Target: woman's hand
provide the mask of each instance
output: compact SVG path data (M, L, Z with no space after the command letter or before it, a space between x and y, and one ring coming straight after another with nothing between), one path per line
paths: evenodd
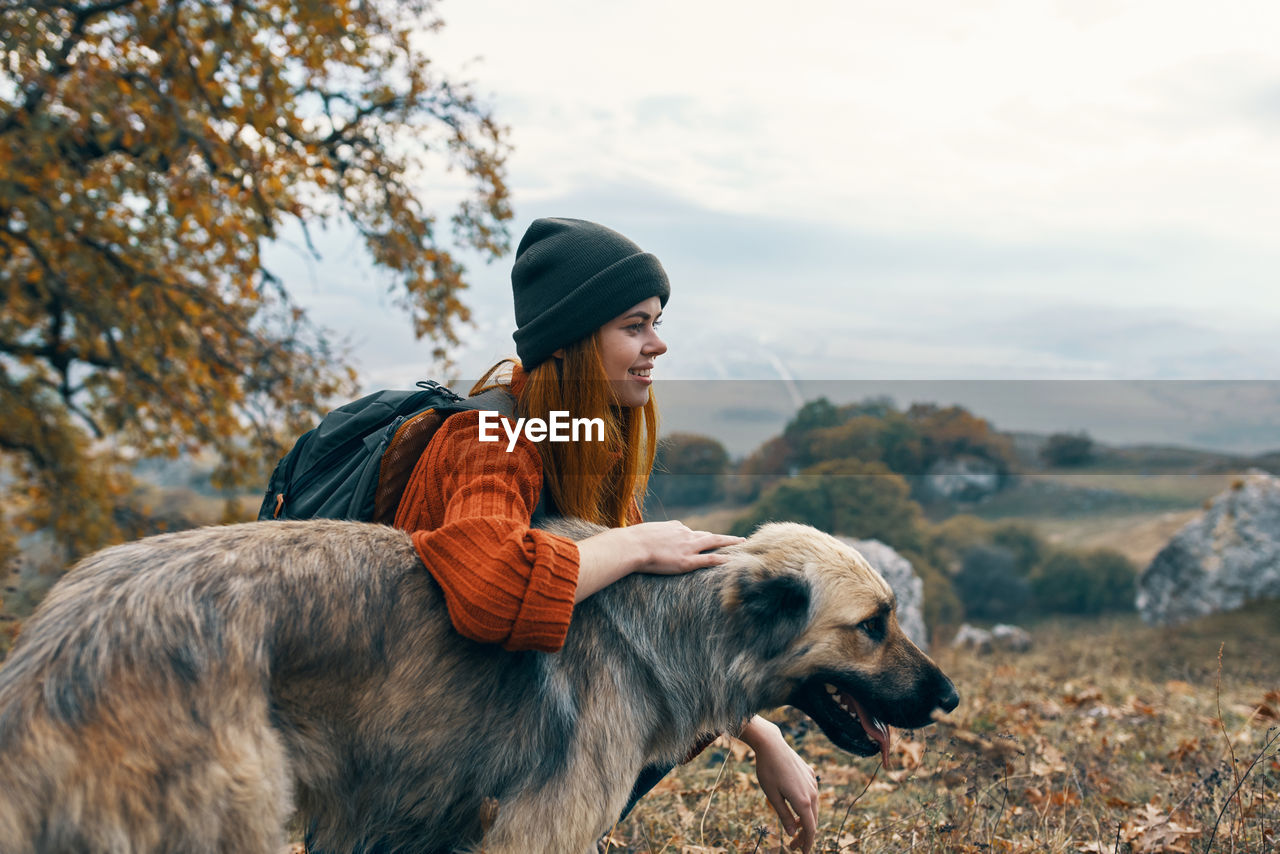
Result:
M756 715L744 726L740 738L755 750L757 779L768 801L781 820L786 834L796 834L789 845L793 849L810 853L816 840L819 796L816 773L786 742L777 726Z
M727 556L707 551L743 542L745 538L692 530L678 521L640 523L623 528L610 529L578 542L580 560L576 602L580 601L631 572L658 574L678 574L723 563L727 560Z
M701 568L722 564L728 560L727 556L708 551L744 542L746 538L692 530L680 522L674 521L642 523L624 529L643 543L646 558L634 571L653 574L680 574Z

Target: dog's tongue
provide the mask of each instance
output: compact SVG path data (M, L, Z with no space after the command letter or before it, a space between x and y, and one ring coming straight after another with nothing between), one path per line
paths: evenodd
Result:
M856 699L841 691L840 697L848 706L854 709L867 736L874 742L880 746L883 763L887 769L889 762L889 751L891 736L888 726L884 724L869 714Z

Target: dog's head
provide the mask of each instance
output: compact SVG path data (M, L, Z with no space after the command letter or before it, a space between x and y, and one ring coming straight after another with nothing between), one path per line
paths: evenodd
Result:
M729 549L739 570L725 589L725 604L744 620L744 631L765 632L764 644L775 661L786 702L806 712L836 746L859 755L887 754L890 726L917 728L930 723L935 709L951 712L959 703L955 687L927 655L906 637L895 618L896 601L892 589L855 549L809 526L787 523L765 525L743 544Z

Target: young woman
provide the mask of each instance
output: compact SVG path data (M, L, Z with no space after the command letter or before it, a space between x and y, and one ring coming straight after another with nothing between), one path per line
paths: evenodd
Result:
M512 272L518 361L506 359L493 367L475 389L503 379L522 417L547 419L552 411L568 412L574 418L600 418L605 426L604 441L534 442L523 434L508 452L508 441L480 442L479 412L459 412L443 424L420 459L398 509L395 525L409 531L424 563L442 587L453 626L466 637L516 650L558 651L564 641L575 604L631 572L678 574L724 562L720 555L706 551L739 542L740 538L692 530L677 521L642 523L639 504L654 460L657 412L650 391L655 360L668 350L655 329L670 292L667 277L657 259L618 233L595 223L572 219L538 219L520 241ZM739 737L755 750L759 783L787 832L799 834L792 845L810 851L816 834L818 792L814 772L787 744L776 725L756 716L743 727ZM577 517L607 526L609 530L576 543L531 527L533 515L550 504L560 516ZM633 803L670 769L645 769L631 798Z

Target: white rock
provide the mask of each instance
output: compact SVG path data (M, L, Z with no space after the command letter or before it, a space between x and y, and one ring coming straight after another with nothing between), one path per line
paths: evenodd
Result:
M957 632L952 642L954 648L971 650L983 654L991 652L993 637L990 631L972 625L964 622Z
M998 491L1000 487L1000 475L996 464L986 459L968 455L938 460L929 468L924 477L924 490L930 496L949 500L966 501L977 501Z
M1144 621L1154 624L1172 624L1211 613L1233 610L1254 599L1280 597L1280 478L1259 470L1252 470L1230 488L1212 500L1210 508L1179 530L1139 577L1136 606Z
M1026 630L1015 625L1005 624L997 624L991 629L992 643L995 648L1015 652L1025 652L1031 649L1032 643L1032 637Z
M952 642L954 648L971 650L980 654L987 654L995 650L999 650L1019 653L1028 651L1032 645L1032 637L1027 631L1018 626L1007 624L998 624L988 630L966 623L961 626Z

